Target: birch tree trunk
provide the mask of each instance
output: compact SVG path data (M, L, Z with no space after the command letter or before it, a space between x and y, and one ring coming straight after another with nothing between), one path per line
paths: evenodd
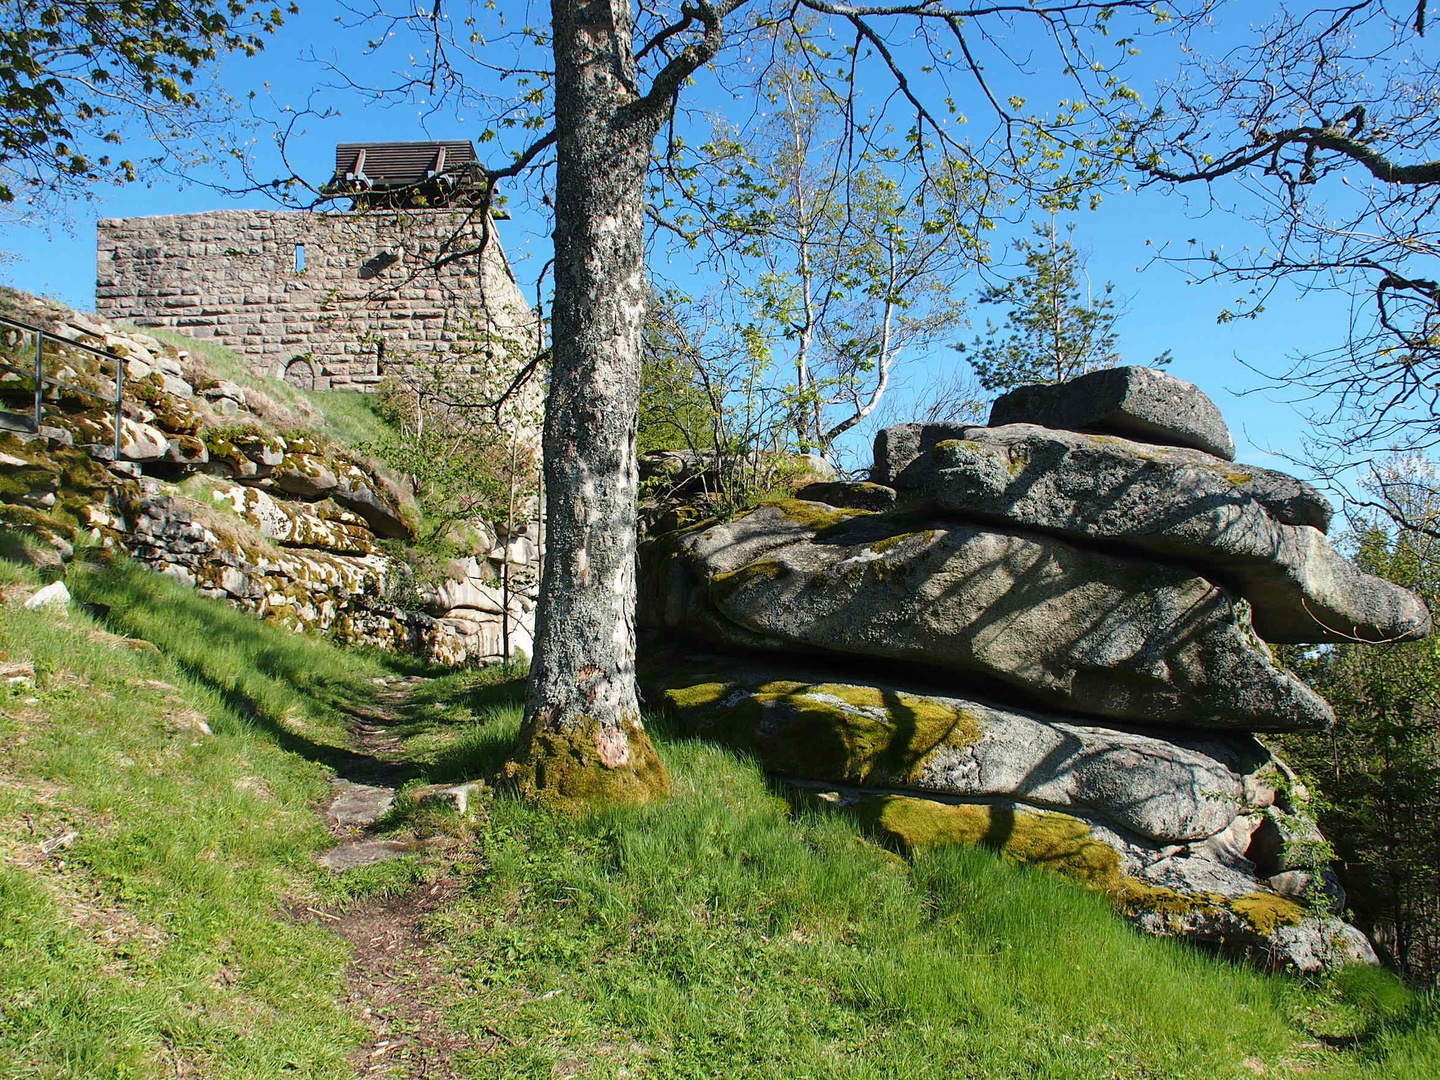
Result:
M642 322L646 300L643 217L646 177L659 114L637 95L629 0L552 0L556 107L555 295L552 316L552 368L544 431L547 554L541 581L536 640L524 724L506 773L525 795L563 806L643 802L669 794L669 779L641 724L635 681L636 433Z

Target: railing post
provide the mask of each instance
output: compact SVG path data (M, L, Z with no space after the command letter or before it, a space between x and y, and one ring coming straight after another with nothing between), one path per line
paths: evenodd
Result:
M43 346L44 332L37 327L35 331L34 392L34 425L37 433L41 425L42 417L43 383Z
M114 459L117 464L120 460L121 432L121 414L125 372L125 358L114 353L116 366L115 410L113 421L114 443Z

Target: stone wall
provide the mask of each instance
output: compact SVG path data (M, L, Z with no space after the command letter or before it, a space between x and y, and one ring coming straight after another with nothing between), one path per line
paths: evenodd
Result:
M46 400L45 424L31 432L28 418L4 410L31 399L18 376L0 377L0 533L24 536L34 561L52 566L70 557L78 539L124 552L157 571L286 628L327 634L341 642L418 655L441 664L485 663L531 654L542 536L532 503L520 504L510 523L467 521L470 555L437 565L411 565L418 513L407 481L335 440L305 394L271 397L275 385L253 378L248 386L215 377L203 358L139 332L124 331L45 301L0 297L0 311L64 340L105 347L124 357L128 376L117 460L111 408L104 398ZM88 354L58 344L50 354L65 382L108 392L108 381ZM23 335L0 336L0 350L26 340Z
M366 389L410 362L440 356L488 369L519 340L533 341L537 322L513 278L491 222L486 239L482 219L465 209L315 213L285 211L237 210L97 221L96 312L103 318L176 329L196 339L213 339L251 359L257 372L309 389Z

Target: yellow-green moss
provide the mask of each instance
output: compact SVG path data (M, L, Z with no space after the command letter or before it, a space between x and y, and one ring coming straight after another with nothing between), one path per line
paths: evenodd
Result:
M1298 925L1304 919L1304 908L1292 900L1273 893L1253 893L1233 898L1211 893L1187 894L1125 876L1115 887L1106 890L1117 907L1125 914L1155 912L1175 921L1196 912L1218 917L1227 911L1240 919L1258 935L1269 936L1282 926Z
M41 533L51 533L67 540L73 539L75 535L75 526L60 515L21 505L0 501L0 525L14 526L26 530L31 530Z
M867 824L908 848L923 848L955 844L990 847L1019 862L1040 866L1104 890L1119 882L1119 855L1112 847L1092 837L1089 827L1079 820L1064 814L1017 812L1008 808L977 804L946 804L905 796L880 796L863 800L856 809Z
M157 372L152 372L141 378L129 380L125 388L132 400L136 400L148 405L154 405L169 395L164 388L163 377Z
M188 435L177 435L176 441L179 451L183 458L190 460L198 459L205 448L204 443L196 437Z
M835 508L825 504L790 498L764 500L760 506L776 509L789 521L820 532L842 524L857 516L874 515L874 511L851 508Z
M712 705L723 697L728 687L722 682L706 682L687 687L668 689L662 692L662 697L671 708L682 711Z
M1196 895L1186 894L1161 886L1152 885L1130 876L1126 876L1104 889L1114 905L1124 914L1132 915L1144 912L1158 913L1169 919L1178 919L1198 911L1218 912L1222 898L1213 894Z
M902 533L876 541L869 546L869 550L876 554L883 554L914 538L920 538L921 542L927 544L931 542L937 534L937 529L922 530L924 531Z
M287 431L284 437L288 452L319 457L325 455L328 447L322 445L315 437L308 433Z
M710 579L710 592L713 599L723 601L742 589L758 583L775 581L789 574L789 568L773 560L764 559L748 564L732 571L716 575Z
M1225 905L1258 933L1267 936L1280 927L1298 925L1303 919L1304 909L1293 900L1271 893L1251 893L1229 900Z
M626 763L614 768L603 762L599 747L603 730L597 719L586 717L562 727L540 731L532 721L521 731L515 753L501 774L524 797L567 812L580 813L608 806L638 805L668 798L671 789L668 774L637 717L626 718L621 725L626 742Z
M76 528L88 524L87 506L100 501L115 483L105 468L80 449L60 446L48 451L39 442L23 443L12 435L0 436L0 451L24 461L26 465L6 470L0 477L0 502L8 504L24 501L28 495L52 489L58 500L47 512L26 506L11 506L12 513L4 519L10 524L49 529L57 535L71 538Z
M982 732L982 721L971 711L928 698L868 686L777 680L749 685L710 680L662 690L659 695L689 729L752 753L771 771L850 783L915 781L926 759L940 746L959 748L975 744Z
M1258 934L1266 937L1283 926L1298 925L1304 918L1304 907L1289 899L1272 893L1254 893L1231 899L1212 893L1186 894L1121 874L1119 853L1093 836L1087 824L1066 814L1026 812L983 804L946 804L912 796L864 796L851 810L867 826L908 849L950 845L987 846L1014 860L1052 870L1102 893L1124 914L1157 913L1174 924L1196 913L1217 917L1230 912Z
M1224 477L1232 484L1238 486L1247 483L1253 478L1251 474L1240 472L1227 472Z
M204 425L204 416L182 399L168 393L164 393L149 404L154 414L153 424L168 434L195 436L199 433Z

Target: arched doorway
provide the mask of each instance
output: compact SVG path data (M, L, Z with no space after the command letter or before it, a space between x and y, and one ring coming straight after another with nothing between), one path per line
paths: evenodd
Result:
M316 377L314 366L310 360L305 358L297 358L290 361L285 368L284 377L285 382L297 388L309 391L315 388Z

